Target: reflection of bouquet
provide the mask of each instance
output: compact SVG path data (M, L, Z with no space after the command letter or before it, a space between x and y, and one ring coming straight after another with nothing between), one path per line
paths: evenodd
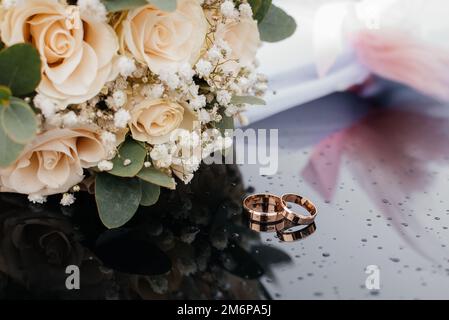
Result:
M28 194L30 201L43 203L47 195L63 193L61 204L70 205L74 200L74 195L87 175L94 179L97 203L102 221L109 227L117 227L127 222L135 213L139 205L153 205L158 199L161 187L175 189L175 177L188 184L204 157L229 145L233 140L223 135L223 130L232 126L234 116L239 115L246 105L264 103L260 98L266 89L266 78L256 73L256 53L261 40L274 42L291 35L295 29L295 22L283 11L271 4L271 0L101 0L60 1L56 0L2 0L0 10L0 34L1 38L0 71L0 191Z
M123 228L107 230L93 213L96 209L92 196L87 193L80 194L77 202L69 208L59 207L52 197L46 204L38 206L21 201L22 197L14 194L0 194L0 298L17 299L175 299L252 299L269 298L260 280L264 274L275 280L273 269L292 262L288 254L262 243L259 234L246 227L241 218L242 202L245 192L240 173L236 165L202 165L189 185L180 184L176 190L163 190L157 204L149 208L141 207L133 220ZM80 271L80 290L66 290L67 265L76 265Z

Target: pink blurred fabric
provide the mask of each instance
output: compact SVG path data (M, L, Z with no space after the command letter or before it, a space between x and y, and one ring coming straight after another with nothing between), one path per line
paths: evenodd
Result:
M365 30L361 31L354 36L353 43L358 59L363 64L374 73L385 78L405 84L423 93L444 101L449 101L449 50L433 46L414 39L412 31L410 36L404 33L387 30Z

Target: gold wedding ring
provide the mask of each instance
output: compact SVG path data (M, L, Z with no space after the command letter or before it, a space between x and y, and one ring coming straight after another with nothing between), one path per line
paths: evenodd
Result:
M288 230L292 228L292 226L290 226L282 230L278 231L277 230L277 235L280 240L286 242L291 242L306 238L312 234L316 231L316 225L314 222L310 224L299 230L293 231Z
M278 232L285 229L289 226L291 226L290 222L284 219L284 220L279 221L274 223L262 223L249 220L246 221L246 223L251 230L258 232L262 232L271 233Z
M255 222L264 223L272 223L277 222L284 219L284 211L282 201L280 197L275 195L269 194L256 194L248 196L244 199L243 204L245 210L250 220Z
M303 224L308 225L314 222L317 212L316 206L309 200L301 196L294 194L284 194L281 199L283 210L284 217L288 220L295 224ZM295 203L299 205L308 211L311 215L303 215L293 211L289 207L288 209L287 203Z

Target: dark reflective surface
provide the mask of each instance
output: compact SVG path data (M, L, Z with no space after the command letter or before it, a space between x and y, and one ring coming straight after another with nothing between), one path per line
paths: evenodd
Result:
M292 259L280 250L261 243L259 235L243 224L241 202L245 193L239 170L235 166L216 165L203 167L191 185L179 187L176 192L165 192L156 206L149 208L142 208L126 228L107 230L103 227L96 213L94 199L86 193L77 194L78 200L74 206L64 210L57 205L57 198L44 205L30 205L24 196L1 194L0 233L0 297L4 299L28 298L33 299L59 298L66 299L269 299L270 295L259 282L263 274L272 274L272 267L290 263ZM70 264L80 268L80 290L66 290L66 268Z
M276 269L276 277L264 277L262 281L275 298L302 299L401 299L449 298L449 106L439 104L405 90L384 93L383 100L363 100L349 94L338 94L276 116L254 125L257 128L280 128L280 170L278 175L271 177L259 176L257 166L242 166L245 181L258 192L278 193L295 192L310 198L317 206L320 214L316 217L317 231L304 241L293 243L274 241L270 235L263 235L265 242L288 253L295 263ZM380 290L367 290L365 268L374 264L380 268Z
M280 141L279 170L275 176L260 176L257 165L218 165L203 167L189 186L180 185L176 192L164 192L157 206L142 209L126 227L116 230L106 230L98 219L92 197L87 194L77 194L78 201L73 207L60 209L55 198L44 206L29 205L24 196L0 194L0 298L123 299L225 299L330 299L449 298L449 120L449 107L428 100L408 91L398 90L383 93L383 100L364 100L351 94L337 94L275 116L251 126L265 129L278 128ZM242 212L242 200L247 194L257 192L280 194L294 192L311 199L320 211L314 225L286 230L287 237L297 241L282 240L278 232L288 226L262 226L246 221ZM67 291L65 267L71 264L79 266L81 274L81 290ZM380 290L367 290L365 268L374 264L380 268Z

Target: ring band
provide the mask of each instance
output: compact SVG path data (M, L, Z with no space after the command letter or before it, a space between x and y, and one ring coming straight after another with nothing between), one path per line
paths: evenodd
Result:
M313 234L316 230L316 225L314 222L299 230L295 231L289 231L287 230L293 227L291 226L277 232L277 235L280 240L286 242L292 242L298 240L303 239Z
M291 227L293 225L288 221L284 219L275 223L262 223L249 220L246 220L246 225L252 230L256 232L260 232L271 233L278 232L285 229L289 226Z
M301 196L293 194L284 194L282 197L282 204L284 216L285 218L295 224L309 224L313 223L316 216L317 212L316 206L309 200ZM310 214L309 216L303 215L295 212L288 208L287 205L288 202L297 204L306 209Z
M271 223L279 221L284 218L284 211L282 201L280 197L275 195L269 194L257 194L248 196L244 199L243 204L245 210L248 215L250 220L257 222L267 223Z

